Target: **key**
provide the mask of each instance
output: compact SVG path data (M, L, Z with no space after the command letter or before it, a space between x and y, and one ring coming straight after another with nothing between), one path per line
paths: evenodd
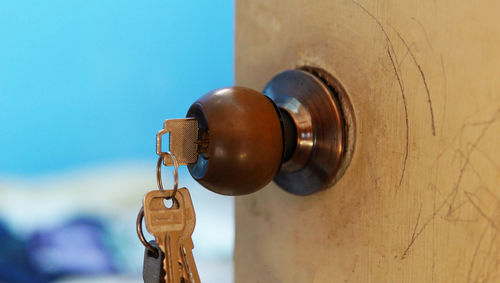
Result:
M164 123L164 129L158 132L157 137L157 153L159 156L162 152L162 136L167 133L170 133L169 144L169 150L176 158L178 165L185 165L197 162L199 150L204 146L200 145L204 143L198 139L199 132L198 127L198 121L194 118L185 118L183 119L167 119ZM163 163L167 166L173 166L174 164L171 158L165 158Z
M184 202L185 227L182 234L181 239L181 255L183 260L183 264L187 278L189 283L199 283L200 281L199 275L197 269L192 252L194 245L192 239L192 234L194 230L196 222L195 212L189 191L187 188L182 188L178 190L178 194L180 194L183 196Z
M165 282L172 283L176 283L180 282L181 274L182 270L180 269L179 260L181 257L180 248L180 241L185 225L184 199L182 194L177 193L174 200L171 208L167 208L164 203L164 199L171 196L173 192L172 190L156 190L147 193L144 200L144 214L146 227L150 233L154 235L158 245L164 254L163 267L165 270Z
M143 279L144 283L165 283L164 276L165 278L165 271L163 267L164 254L158 246L155 241L148 242L156 249L156 253L150 250L146 247L144 252L143 273Z

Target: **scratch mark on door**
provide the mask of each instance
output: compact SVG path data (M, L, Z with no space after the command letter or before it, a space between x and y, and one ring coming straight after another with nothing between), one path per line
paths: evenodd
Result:
M409 125L408 110L406 98L404 91L403 85L400 77L398 74L397 68L395 63L392 57L391 53L389 49L387 49L387 53L390 59L392 65L394 69L397 80L400 87L402 100L403 102L405 113L406 132L406 136L405 140L406 142L405 149L405 153L404 157L403 166L400 179L398 185L396 192L397 191L398 191L402 183L404 177L409 151Z
M470 196L471 195L473 195L469 192L465 191L464 193L467 198L471 204L479 213L482 217L488 221L492 228L493 227L494 229L498 229L495 222L474 202Z
M427 100L429 108L431 118L431 122L432 134L434 137L436 135L436 131L434 113L433 109L431 96L427 81L424 73L413 52L412 52L410 47L400 33L395 28L391 26L391 28L395 31L399 38L403 43L408 51L415 65L419 71L421 79L422 79L426 92L427 96Z
M408 246L405 250L401 256L401 259L404 259L406 256L410 248L413 244L416 238L416 234L417 228L418 227L421 214L422 209L422 205L421 205L417 218L416 223L413 230L412 236L410 242Z
M407 102L406 95L404 89L404 84L402 78L400 74L401 73L397 63L393 58L391 51L396 57L396 53L393 44L388 35L388 34L379 19L363 6L355 0L350 0L366 13L378 26L383 33L389 47L387 50L388 55L394 70L400 89L404 108L405 116L405 132L405 152L403 160L403 165L399 182L397 187L396 192L398 191L401 185L404 178L408 158L409 150L409 119Z
M467 278L467 282L470 282L471 280L471 276L472 272L475 262L479 249L484 238L488 229L489 229L489 225L486 225L485 229L483 229L483 231L476 245L472 258L468 272Z

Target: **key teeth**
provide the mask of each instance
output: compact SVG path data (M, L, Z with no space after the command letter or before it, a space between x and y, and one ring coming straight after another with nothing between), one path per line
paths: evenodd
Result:
M167 283L165 282L166 272L164 268L161 268L159 280L160 283ZM162 258L162 263L164 260L164 254L162 253L160 253Z
M182 253L184 264L186 266L190 279L188 282L192 282L199 283L200 281L198 272L192 251L194 247L194 245L191 237L195 227L196 222L196 218L194 209L191 197L188 188L183 188L178 191L183 197L183 201L185 212L185 226L181 240L182 244L180 248Z

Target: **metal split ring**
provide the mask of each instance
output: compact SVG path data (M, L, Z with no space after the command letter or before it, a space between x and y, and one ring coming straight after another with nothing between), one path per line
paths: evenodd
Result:
M145 239L142 229L142 221L144 217L144 207L142 206L137 217L136 226L136 228L137 234L142 244L155 255L156 258L157 256L158 251Z
M173 171L174 177L174 186L172 196L168 197L174 200L178 189L178 165L179 167L177 160L173 154L171 152L167 151L168 152L162 152L159 157L157 163L156 171L157 183L159 190L164 191L161 174L161 168L164 158L165 155L169 155L172 160L174 164L174 173Z
M161 174L161 167L164 160L164 155L169 155L172 160L174 164L174 186L173 190L172 195L166 199L173 199L173 206L178 201L175 197L178 189L178 163L174 155L170 152L161 152L157 162L156 173L158 189L161 191L164 191ZM144 246L156 255L157 255L158 251L145 239L142 229L142 223L144 216L144 206L142 206L138 214L136 224L136 231L140 241Z

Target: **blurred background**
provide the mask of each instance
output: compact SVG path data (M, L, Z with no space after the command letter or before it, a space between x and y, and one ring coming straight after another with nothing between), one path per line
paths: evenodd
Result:
M156 164L155 135L165 119L183 117L191 103L197 98L212 89L233 84L233 59L234 7L232 1L110 1L106 0L64 1L18 1L0 1L0 282L142 282L142 265L144 248L136 236L135 221L145 193L156 188L155 169ZM190 188L197 216L197 224L193 237L195 247L193 251L202 282L232 282L233 216L233 198L212 194L192 180L186 169L181 168L180 185ZM171 169L164 169L165 187L171 187Z

